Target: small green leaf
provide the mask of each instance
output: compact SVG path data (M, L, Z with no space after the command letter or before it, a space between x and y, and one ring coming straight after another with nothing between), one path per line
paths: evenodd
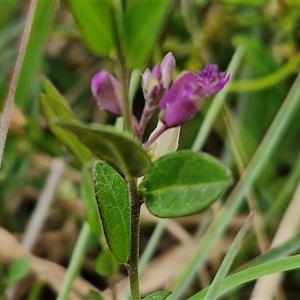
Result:
M93 174L96 199L98 204L98 208L100 213L105 236L109 247L112 253L118 262L118 263L122 264L126 262L128 258L130 250L130 209L129 194L125 180L122 177L119 173L104 161L97 161L94 163Z
M68 0L69 7L71 12L75 18L83 33L83 37L87 44L96 54L101 55L108 55L114 44L113 34L112 30L113 26L111 15L111 0L92 1L88 0Z
M58 121L57 123L64 129L69 131L76 136L97 156L108 163L121 173L127 177L138 177L144 175L150 167L151 162L149 156L138 142L133 139L130 135L125 132L123 133L117 132L113 126L105 125L91 124L87 125L83 123L75 122Z
M87 221L94 235L97 237L103 236L102 233L101 228L101 224L94 193L94 188L92 179L90 173L86 167L84 167L82 173L82 196L86 214Z
M215 159L207 154L184 150L163 156L153 163L153 166L142 185L141 191L144 195L147 208L153 215L164 218L184 216L194 214L200 211L217 199L230 182L230 172L225 166Z
M102 295L97 292L93 290L89 290L89 296L90 296L92 300L105 300L102 296Z
M142 299L145 300L164 300L173 292L166 290L161 290L163 291L158 291L150 294L146 296L146 297Z
M30 264L28 258L22 257L20 257L13 261L9 268L8 273L8 283L7 281L8 286L14 285L15 284L19 282L23 279L29 274L30 270Z
M116 260L109 249L107 248L101 252L98 256L96 260L94 268L96 272L100 275L104 277L116 277L118 273L119 267L119 266Z
M128 65L132 68L143 68L160 33L161 29L170 1L170 0L154 0L150 1L128 1L128 6L124 18L124 30L125 34L122 42L124 46L125 55Z
M61 94L53 84L48 78L44 78L43 81L43 87L47 95L53 99L54 99L62 105L71 112L68 104L64 98Z
M63 98L59 98L59 93L52 90L52 94L55 98L50 97L47 95L41 95L40 99L40 103L44 114L47 120L49 127L55 136L71 150L82 163L85 163L89 161L91 157L91 154L87 147L80 142L74 135L70 134L70 132L63 129L59 126L55 125L52 121L54 119L61 118L65 120L71 121L76 120L75 116L71 112ZM48 85L49 90L51 85Z

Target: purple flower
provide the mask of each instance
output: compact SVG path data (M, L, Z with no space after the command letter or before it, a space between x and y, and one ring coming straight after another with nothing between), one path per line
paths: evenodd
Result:
M94 96L99 107L107 112L116 116L122 116L122 88L121 84L113 75L106 71L101 71L95 75L92 79L91 85L91 89Z
M230 79L230 75L225 72L218 72L218 67L219 66L212 64L206 66L203 70L198 72L197 75L197 80L200 85L201 85L203 94L208 97L222 90L224 86L228 83Z
M218 67L215 65L208 65L205 69L195 74L190 72L183 72L174 82L169 90L159 104L159 109L161 110L160 117L161 121L169 128L179 126L185 123L189 120L199 111L203 104L206 97L210 96L220 91L227 83L231 77L224 72L218 72Z
M142 75L142 87L145 99L149 107L157 105L160 100L163 96L165 92L169 87L172 77L175 66L175 60L171 52L166 54L161 64L162 65L155 65L151 72L148 67Z
M169 128L174 127L181 125L186 122L195 115L202 105L204 100L204 96L201 92L201 88L197 83L195 74L188 72L184 72L174 82L169 90L159 104L159 108L161 111L160 118L163 123Z

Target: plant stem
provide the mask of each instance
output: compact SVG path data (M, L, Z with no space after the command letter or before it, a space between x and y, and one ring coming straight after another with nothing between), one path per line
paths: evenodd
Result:
M145 129L151 118L157 106L153 106L151 107L146 103L142 113L141 118L139 123L138 134L137 138L140 140L142 140L143 135L145 131Z
M131 296L133 300L140 300L139 277L138 269L139 255L140 224L140 205L141 207L140 197L137 190L137 183L135 178L126 178L128 185L131 203L131 245L129 258L126 266L128 270L129 278L130 282ZM116 46L120 69L120 80L122 85L123 103L123 109L122 113L124 120L124 130L133 134L132 118L131 105L129 95L129 73L121 44L123 31L122 22L123 14L121 0L115 0L113 9L114 21L114 27Z
M122 4L119 0L115 0L113 6L112 13L114 17L114 21L113 23L115 39L119 64L120 72L120 80L122 85L123 107L122 115L124 119L124 129L129 132L133 134L133 130L131 116L131 105L129 95L129 71L127 67L122 47L121 42L122 44L122 38L123 32L122 21L123 17Z
M16 90L20 74L22 65L30 35L31 28L33 23L35 11L37 6L37 1L31 0L24 30L22 37L18 55L10 85L9 90L8 96L6 102L4 113L0 130L0 168L1 165L5 144L7 133L8 133L9 125L13 109Z
M132 121L131 116L131 105L129 97L129 79L128 81L129 76L129 72L126 66L126 62L121 51L118 55L119 61L120 81L122 85L122 94L123 100L122 105L123 103L122 111L122 115L124 119L124 129L129 132L133 133Z
M138 265L139 259L139 253L140 231L140 208L141 204L137 189L137 184L135 179L134 179L130 181L129 180L128 185L130 193L131 203L131 248L130 255L127 266L129 277L130 283L131 295L133 300L140 300L139 277Z
M144 143L144 148L147 152L148 151L151 145L156 141L158 137L168 129L164 124L163 126L160 127L162 128L160 128L152 135L148 141Z
M56 299L58 300L61 299L68 299L68 296L71 289L74 281L79 272L83 260L86 253L88 241L90 239L91 235L90 227L87 222L84 222L81 228L79 236L76 242L76 244L71 257L69 265L67 269L66 275L62 283L62 285Z

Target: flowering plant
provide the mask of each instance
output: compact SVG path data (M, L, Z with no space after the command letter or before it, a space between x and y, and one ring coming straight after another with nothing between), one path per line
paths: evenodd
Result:
M144 146L146 151L154 141L166 130L173 127L181 126L194 116L201 108L206 98L222 90L224 86L230 81L230 75L223 72L219 72L217 65L212 64L207 66L201 71L194 73L184 71L178 77L169 89L169 87L175 67L175 59L171 53L167 53L160 65L156 65L151 72L148 67L142 75L142 87L145 100L144 109L140 121L135 123L134 131L137 138L141 139L143 135L145 128L150 120L155 109L158 107L160 111L160 119L164 125L156 133ZM91 84L91 88L97 103L102 109L117 116L121 116L122 106L121 84L115 79L113 75L103 71L94 76Z
M220 91L229 82L230 76L223 72L219 72L217 65L209 65L199 72L195 73L184 71L171 83L175 67L175 59L171 53L167 53L160 65L155 65L152 70L147 68L143 74L141 83L145 102L144 109L139 120L132 114L128 100L128 92L124 87L126 80L119 81L115 76L106 71L99 72L91 80L91 90L99 107L114 116L123 116L125 129L123 133L117 132L109 125L91 125L79 123L68 111L66 107L56 115L59 119L56 124L80 140L80 146L88 154L84 158L80 150L82 160L90 160L92 153L102 160L94 162L93 175L95 194L104 232L109 249L118 263L127 266L133 299L140 299L138 272L139 244L139 221L141 204L145 204L151 214L161 218L171 218L194 214L202 210L218 198L230 182L230 172L224 165L208 155L191 151L177 151L180 126L189 121L201 108L206 98ZM159 125L142 146L145 130L156 109L159 110ZM49 120L54 115L50 111L48 98L44 98L41 103ZM59 105L52 100L52 105ZM78 144L73 149L78 149Z
M219 299L234 291L234 298L246 298L252 288L246 282L255 281L250 299L272 299L278 290L292 298L298 291L296 269L300 267L299 250L299 183L300 165L297 136L300 101L300 75L294 76L299 70L300 54L297 48L295 24L299 23L296 4L281 1L251 5L229 4L223 1L178 1L91 1L66 0L66 5L60 6L58 2L29 0L20 8L17 1L7 1L3 6L1 56L6 66L1 73L1 97L8 97L2 104L0 138L0 187L2 209L0 235L1 285L0 298L22 298L39 299L50 294L41 288L40 280L58 294L56 299L127 299L130 292L133 299L165 300L171 292L171 299ZM216 159L200 150L205 146L205 151L213 151L235 170L236 185L223 194L231 179L229 168ZM68 239L75 242L74 248L57 246L65 241L60 234L46 235L42 232L60 228L67 228ZM248 209L255 212L254 231L238 252L252 217L244 215ZM202 68L203 62L213 61L225 63L231 54L227 72L219 72L217 65L208 65L198 72L189 71ZM29 9L20 44L18 20L28 5ZM159 64L146 67L149 61L160 61L166 48L175 52L179 63L175 71L175 57L168 52ZM83 201L84 206L60 205L63 198ZM57 82L67 96L66 100L46 77L36 76L42 73ZM116 121L115 125L104 125L107 114L90 111L98 106L112 116L107 121ZM285 272L293 270L288 276L295 283L280 286ZM52 205L60 207L48 214L58 186L60 200ZM44 115L51 131L67 147L62 147L45 127ZM83 266L89 282L76 278ZM55 30L65 28L63 35L50 34L50 27ZM66 269L59 266L59 257L70 263ZM272 26L273 18L288 26ZM84 123L74 116L80 108L80 118L92 123ZM225 101L230 90L232 103L229 107ZM14 61L15 45L20 48L14 66ZM42 82L45 90L36 102ZM22 241L18 241L10 230L17 232ZM143 244L140 252L140 221ZM41 246L34 247L42 233ZM158 120L157 127L151 132L154 120ZM53 17L62 8L61 18ZM45 168L49 173L49 180L45 181ZM32 196L37 200L32 211ZM183 219L168 219L197 214ZM181 126L198 114L191 123ZM227 87L230 77L236 79ZM233 240L233 232L241 227ZM67 103L76 95L77 101ZM93 94L97 104L92 102Z

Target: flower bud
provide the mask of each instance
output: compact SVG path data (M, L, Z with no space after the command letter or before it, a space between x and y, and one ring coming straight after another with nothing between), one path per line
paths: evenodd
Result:
M122 116L122 88L121 84L113 75L106 71L101 71L95 75L92 79L91 85L91 89L94 96L99 107L107 112L116 116Z
M142 87L145 99L149 107L157 105L160 100L163 96L165 92L168 88L170 84L175 66L175 59L170 51L164 58L161 65L155 65L151 72L148 67L142 75Z
M165 90L168 89L172 79L173 74L175 67L175 59L172 53L170 52L166 54L163 60L161 66L162 80L162 85Z
M162 77L161 70L161 69L159 65L158 65L154 67L152 71L151 71L147 68L142 75L142 87L145 100L150 104L156 104L157 100L159 101L163 91L162 89L162 85L160 83Z
M174 82L169 90L159 104L159 109L161 110L160 117L161 121L169 128L179 126L185 123L189 120L199 111L203 104L206 97L213 95L223 89L230 79L230 76L224 72L218 72L218 67L215 65L208 65L205 69L195 74L190 72L183 72Z

